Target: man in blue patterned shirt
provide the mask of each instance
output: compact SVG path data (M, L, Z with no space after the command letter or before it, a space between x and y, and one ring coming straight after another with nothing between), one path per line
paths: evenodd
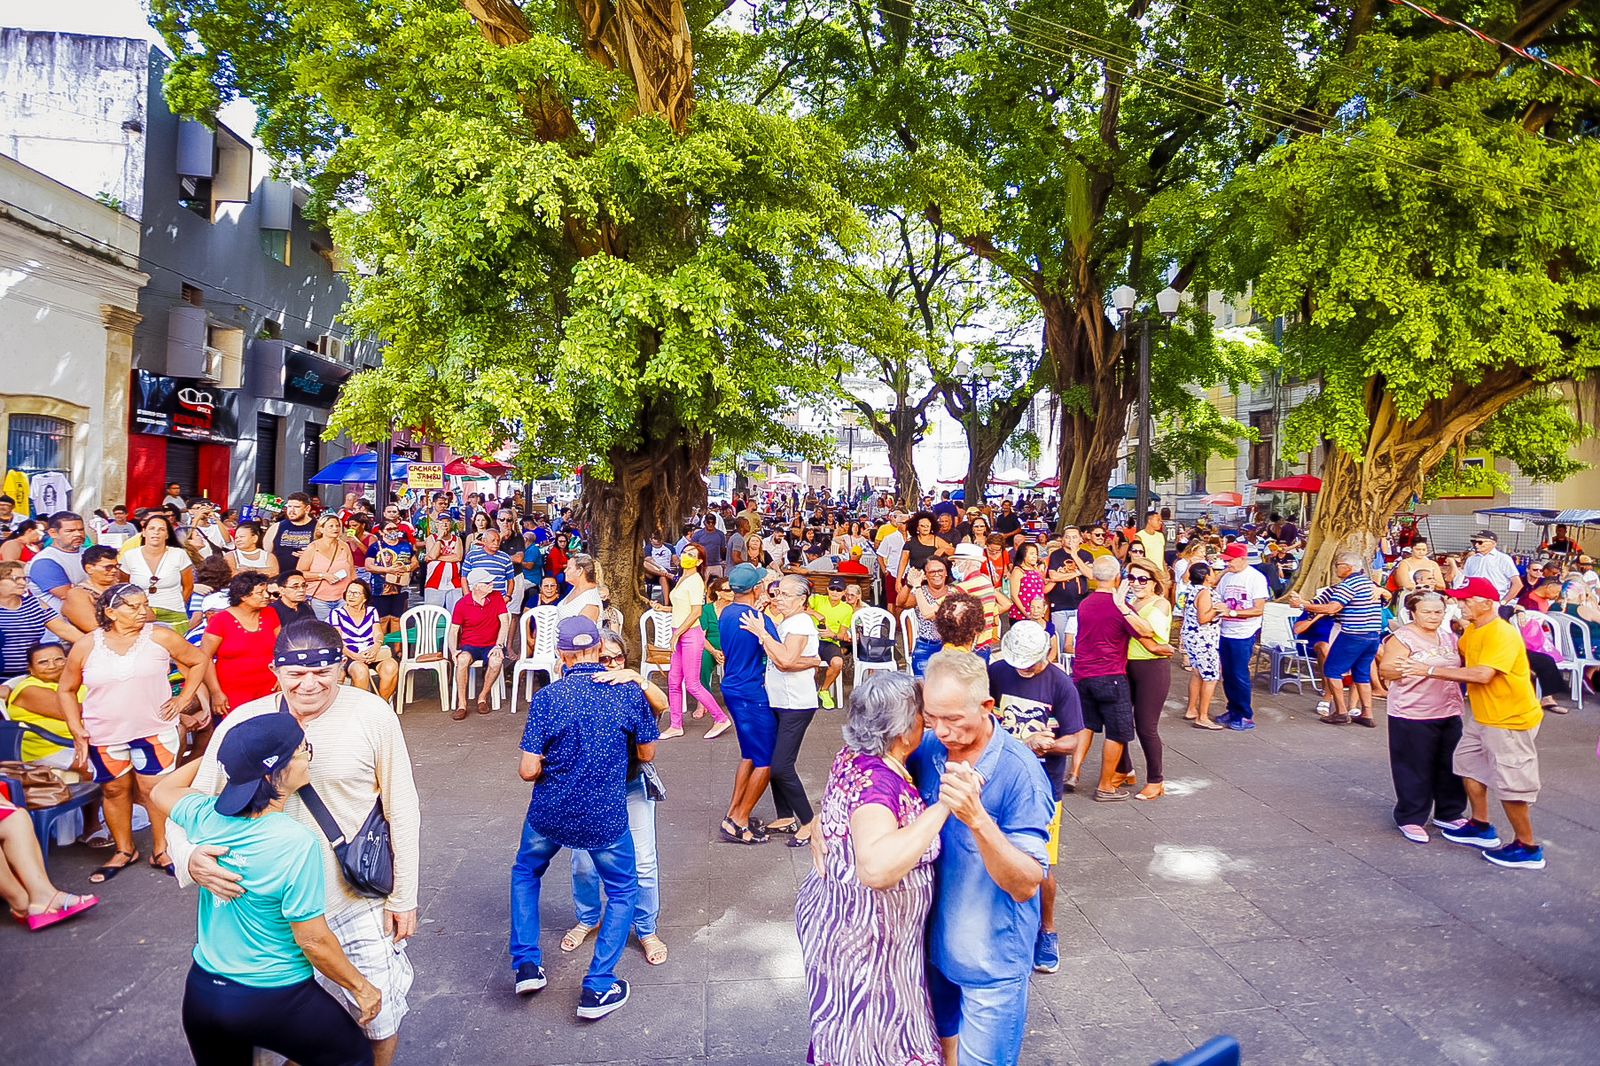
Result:
M513 594L513 583L518 570L517 562L511 555L499 550L501 546L501 539L498 531L490 530L480 534L478 542L467 552L463 562L463 570L468 572L480 569L491 571L494 575L494 587L510 604Z
M523 780L535 783L512 876L510 953L519 995L536 992L547 984L539 941L541 879L554 856L563 848L588 851L605 887L606 906L576 1016L596 1020L627 1003L629 983L614 976L631 929L638 890L635 853L628 823L627 794L631 758L652 762L659 729L642 690L635 684L603 684L594 679L601 671L599 630L586 616L576 615L559 621L556 646L564 668L562 678L537 692L530 705L519 772Z

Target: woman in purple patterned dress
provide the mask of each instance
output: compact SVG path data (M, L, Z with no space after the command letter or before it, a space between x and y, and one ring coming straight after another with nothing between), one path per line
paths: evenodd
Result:
M943 1061L934 1027L925 974L925 926L934 893L932 865L948 810L940 803L926 809L902 761L919 745L923 734L920 688L909 675L880 671L853 690L843 734L846 745L834 761L814 838L814 867L798 893L796 923L807 975L812 1039L808 1061L823 1066L939 1066Z

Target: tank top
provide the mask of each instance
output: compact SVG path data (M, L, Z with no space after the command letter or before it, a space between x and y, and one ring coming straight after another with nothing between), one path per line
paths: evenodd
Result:
M332 559L317 551L312 551L309 556L309 564L306 575L311 588L310 598L326 602L340 602L348 585L355 575L353 555L343 541L337 541ZM345 576L338 578L334 577L341 569Z
M160 718L159 709L172 695L168 675L170 660L168 652L153 640L153 625L146 624L126 653L118 654L105 643L105 630L96 629L91 635L92 647L83 665L82 676L86 692L81 701L83 722L91 742L100 746L131 741L156 735L173 728L176 721Z
M252 553L248 553L241 549L235 548L228 553L239 572L252 570L265 571L269 553L263 548L258 548Z
M1466 706L1458 682L1420 677L1402 677L1388 683L1387 711L1390 716L1410 720L1434 720L1461 716ZM1432 644L1406 627L1400 627L1392 635L1407 648L1415 661L1425 666L1458 667L1461 663L1455 635L1445 627L1441 627L1439 645Z
M308 518L305 522L297 524L284 519L279 521L274 542L273 553L278 560L280 573L285 574L294 572L297 567L299 553L309 546L314 538L315 519Z
M360 620L352 618L342 603L331 612L329 621L339 632L347 650L351 652L360 652L372 647L375 642L375 630L378 619L377 612L369 607Z

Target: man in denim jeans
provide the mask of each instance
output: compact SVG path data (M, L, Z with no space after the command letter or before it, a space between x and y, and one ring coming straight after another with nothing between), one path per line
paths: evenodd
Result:
M635 853L628 823L627 792L630 753L642 763L652 761L659 730L643 692L635 685L608 685L597 682L601 639L596 624L579 614L558 623L557 648L565 671L561 679L540 690L531 702L519 772L523 780L535 783L512 876L510 952L518 995L536 992L547 984L539 941L541 880L553 857L564 847L588 852L605 888L606 903L592 962L584 981L577 1017L588 1020L601 1018L627 1003L629 984L614 975L632 926L638 892Z

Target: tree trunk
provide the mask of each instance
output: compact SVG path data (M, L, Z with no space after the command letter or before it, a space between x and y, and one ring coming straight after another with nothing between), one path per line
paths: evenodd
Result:
M914 464L914 450L916 438L910 434L892 433L886 436L879 434L888 447L888 459L896 486L896 497L900 506L908 511L914 511L920 495L920 484Z
M1323 472L1323 486L1312 522L1308 530L1306 550L1293 587L1306 596L1332 582L1335 556L1344 551L1357 552L1363 560L1371 560L1391 517L1407 503L1412 493L1411 480L1399 485L1385 464L1359 464L1341 449L1330 449Z
M998 428L991 425L969 426L967 436L969 462L963 489L965 502L969 505L981 505L984 500L984 494L994 463L1004 441L1010 437L1009 432L1004 439L998 435Z
M706 499L706 484L702 475L711 455L710 437L690 438L678 427L663 429L658 427L637 450L614 450L609 457L613 480L585 477L578 517L588 524L602 582L609 586L612 604L623 612L630 659L638 659L638 621L647 604L643 593L643 566L645 545L652 532L660 532L668 544L678 541L685 518Z
M1045 319L1046 354L1053 364L1061 427L1058 473L1060 480L1060 523L1084 525L1103 520L1110 479L1127 434L1128 415L1137 383L1123 366L1124 334L1111 325L1098 300L1070 302L1049 293L1039 300Z

